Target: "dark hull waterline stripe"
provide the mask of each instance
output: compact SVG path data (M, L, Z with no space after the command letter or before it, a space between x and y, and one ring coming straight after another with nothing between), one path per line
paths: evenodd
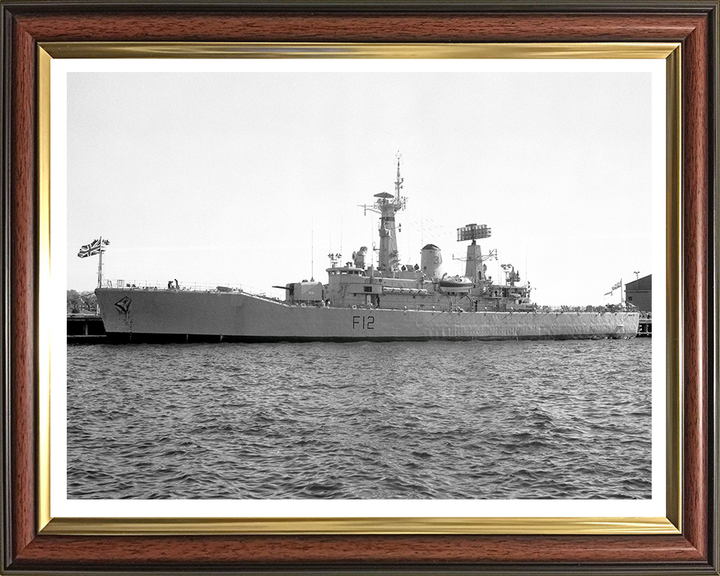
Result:
M108 333L107 342L116 344L127 343L197 343L238 342L242 343L285 342L365 342L422 341L475 341L524 340L578 340L621 339L634 338L636 335L599 334L527 336L455 337L376 337L372 338L362 337L308 337L286 336L248 336L226 335L176 334L127 333Z

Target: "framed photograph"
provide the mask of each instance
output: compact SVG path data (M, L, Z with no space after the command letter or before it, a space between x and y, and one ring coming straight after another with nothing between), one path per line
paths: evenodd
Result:
M620 2L527 6L482 3L440 4L55 3L3 2L3 311L3 572L201 571L271 573L465 572L718 573L717 448L717 2L675 2L637 6Z

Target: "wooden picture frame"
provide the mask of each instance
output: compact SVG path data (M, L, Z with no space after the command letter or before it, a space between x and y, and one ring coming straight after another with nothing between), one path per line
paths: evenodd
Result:
M512 573L516 572L718 574L720 547L718 539L717 278L717 47L718 2L598 2L541 4L472 2L344 3L234 2L219 4L207 2L44 2L36 0L3 2L2 79L3 159L2 163L3 427L2 572L11 573L186 571L266 573L329 573L432 572ZM43 44L70 51L87 42L151 42L455 43L626 42L680 43L681 78L681 202L677 216L681 246L678 285L681 325L671 327L680 355L677 364L682 393L678 408L683 437L667 450L679 453L681 472L673 489L677 493L680 530L663 533L533 534L503 524L483 535L448 529L434 533L324 533L314 529L293 534L234 533L219 526L199 534L192 530L149 530L139 535L138 525L97 531L101 536L45 527L42 447L46 423L38 413L44 349L39 341L40 277L43 273L41 189L44 185L41 112L48 103L41 98Z

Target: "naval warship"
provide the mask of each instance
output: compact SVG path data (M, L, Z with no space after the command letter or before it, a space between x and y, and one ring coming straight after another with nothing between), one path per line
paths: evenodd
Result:
M95 292L108 339L117 342L171 341L176 342L220 341L340 341L550 339L633 338L638 332L639 312L621 308L552 309L531 303L529 283L521 284L519 272L511 265L502 264L504 279L493 280L487 273L487 260L497 258L497 250L483 252L478 241L491 237L491 229L486 225L470 224L457 229L457 241L468 242L464 275L448 276L443 270L441 249L432 243L423 246L419 264L401 266L396 239L396 214L406 208L407 198L401 195L404 185L398 157L394 194L383 192L375 194L372 204L362 206L364 210L379 214L379 242L377 263L367 264L367 246L352 253L352 260L343 263L340 254L331 254L326 283L312 280L288 283L280 288L286 293L283 300L223 286L210 290L183 290L176 281L161 289L123 285L99 287Z

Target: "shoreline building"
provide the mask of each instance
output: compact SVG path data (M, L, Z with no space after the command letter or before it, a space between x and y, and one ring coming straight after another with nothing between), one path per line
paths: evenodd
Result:
M636 306L642 312L652 312L652 274L625 284L626 303Z
M648 275L635 281L625 284L626 303L636 306L640 312L641 316L638 329L638 336L652 337L652 275Z

